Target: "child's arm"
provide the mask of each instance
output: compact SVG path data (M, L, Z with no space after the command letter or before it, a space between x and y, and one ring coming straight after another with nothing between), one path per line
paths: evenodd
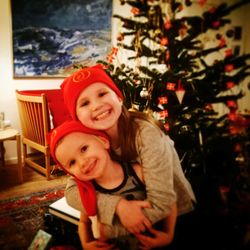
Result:
M174 238L175 229L177 214L177 207L175 203L172 208L172 210L169 216L165 219L164 218L164 223L162 231L151 228L148 228L148 230L152 236L148 236L141 234L137 234L136 236L139 240L141 245L141 249L149 249L161 247L170 245Z
M78 226L78 231L81 244L83 249L86 250L96 250L94 249L107 250L112 249L113 245L107 243L103 240L98 240L94 239L91 230L91 222L87 216L86 215L86 214L81 213L80 218L80 220Z
M141 211L141 208L146 207L150 207L148 202L142 201L130 201L130 202L119 196L98 193L97 196L98 213L100 222L106 225L110 228L113 227L116 219L115 213L119 211L121 214L125 214L122 221L127 225L126 229L121 225L115 223L115 227L114 230L112 229L112 236L116 237L130 234L129 233L128 228L132 228L130 226L135 220L139 221L141 218L141 223L145 226L149 226L150 222L144 215ZM65 193L66 200L69 205L74 208L84 213L86 212L83 207L81 202L79 192L75 180L71 177L69 177L66 188ZM111 233L108 233L107 236L111 238ZM136 224L138 229L138 223L133 223ZM131 211L136 212L138 213L132 213ZM130 213L126 212L130 210ZM107 231L111 232L111 230Z
M144 230L148 226L148 222L153 224L167 217L171 212L172 208L172 204L176 202L176 192L174 188L174 181L178 184L178 189L181 193L186 208L192 206L191 198L188 193L189 191L189 184L186 179L182 170L179 159L172 142L168 136L166 136L152 125L146 122L147 125L143 125L137 138L137 149L140 154L138 160L142 166L142 170L146 188L147 201L149 202L150 206L145 206L141 205L136 208L133 207L136 203L122 199L118 201L115 212L119 218L123 226L129 231L133 233L137 233ZM114 218L108 209L109 205L106 200L106 212L103 212L107 218ZM105 204L101 207L105 209ZM138 205L142 203L137 203Z
M101 223L108 224L106 225L112 226L114 218L116 207L118 203L122 198L123 197L113 195L105 194L101 194L97 193L97 199L98 213L101 217L100 218ZM65 191L65 197L68 204L72 207L84 213L85 213L85 211L82 205L78 188L76 183L73 177L70 176L67 181L67 183Z
M88 243L87 242L93 241L93 239L91 229L91 223L87 216L85 214L81 213L79 222L78 227L78 231L80 240L82 247L86 247L84 246Z
M146 230L146 228L151 227L151 223L149 219L143 214L142 209L145 208L149 208L151 207L149 202L147 201L137 201L139 200L128 201L124 199L121 199L117 206L116 211L116 213L119 217L121 223L129 232L134 234L142 232Z
M116 208L116 213L119 217L120 220L122 224L129 232L134 234L139 233L144 231L148 228L151 227L151 223L149 219L143 214L142 209L145 208L151 208L150 202L146 201L140 201L136 200L130 201L123 199L121 199L118 204ZM135 163L132 166L138 178L144 183L144 179L143 175L142 168L140 165Z
M124 224L128 224L132 222L136 219L137 220L143 216L142 222L144 227L149 226L148 220L142 213L140 208L145 207L149 207L149 204L144 201L128 201L123 198L119 196L98 193L97 196L98 213L99 219L101 223L105 224L103 232L104 232L106 237L110 238L122 236L129 235L130 233L120 222L115 214L117 209L119 209L117 206L120 200L121 209L120 213L122 213L126 216L123 217L124 221L123 220ZM86 212L83 207L81 202L79 192L75 180L71 177L69 177L65 191L65 195L67 203L72 207L84 213ZM137 215L131 212L132 211L136 211L141 214ZM137 208L133 209L132 207L137 205ZM131 211L129 213L126 211ZM129 225L126 227L129 228Z

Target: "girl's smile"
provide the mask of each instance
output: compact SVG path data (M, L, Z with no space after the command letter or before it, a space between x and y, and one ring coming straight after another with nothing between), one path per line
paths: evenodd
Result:
M106 110L102 112L98 112L98 114L93 118L98 121L104 119L106 119L111 113L111 109L107 109L109 110Z
M118 121L121 114L122 104L122 98L118 97L116 93L105 84L97 82L99 83L94 83L84 89L79 96L76 103L76 111L77 117L80 121L83 124L87 127L99 130L103 130L107 132L107 134L109 129L116 128Z

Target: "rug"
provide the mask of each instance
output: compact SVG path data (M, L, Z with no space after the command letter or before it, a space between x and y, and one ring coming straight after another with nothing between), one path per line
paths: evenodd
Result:
M34 237L38 230L44 228L44 216L48 209L48 205L52 203L58 199L64 196L64 192L65 186L54 188L24 196L0 201L0 250L27 250Z

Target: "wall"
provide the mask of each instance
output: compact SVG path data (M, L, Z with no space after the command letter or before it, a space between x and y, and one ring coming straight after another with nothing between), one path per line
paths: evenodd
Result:
M5 120L10 121L12 126L20 131L19 119L17 106L15 96L15 90L32 89L48 89L59 88L60 85L63 79L47 78L49 79L13 79L13 70L12 63L13 65L12 48L12 39L11 8L10 4L11 0L0 0L0 14L1 18L0 27L0 112L5 112ZM16 146L14 141L5 141L5 147L6 151L5 158L8 161L16 160ZM119 11L119 0L114 0L113 8ZM111 40L114 40L115 35Z
M10 0L0 0L0 14L1 18L0 27L0 45L1 43L0 50L0 111L5 113L5 119L10 121L12 126L20 131L19 122L19 118L18 114L16 101L15 96L15 89L34 89L53 88L57 88L62 80L62 79L23 79L21 80L17 79L13 79L12 70L13 72L12 63L13 63L12 56L12 36L10 2ZM16 159L16 147L14 141L6 141L5 144L6 152L5 157L7 160Z
M5 119L10 121L12 126L20 131L18 111L17 108L15 96L15 89L50 89L59 87L63 79L17 79L13 79L12 70L13 72L12 63L13 63L12 56L12 34L11 21L10 0L0 0L0 14L1 18L0 27L0 112L5 112ZM247 20L247 13L249 13L249 3L247 8L241 8L240 12L235 13L237 22L240 22L244 27L244 34L242 42L242 48L244 53L250 50L250 36L246 36L246 34L250 34L250 24ZM16 155L15 142L5 142L6 154L5 156L7 160L11 160L16 159ZM249 108L250 99L249 96L241 101L241 109ZM124 9L120 10L119 4L119 0L114 0L114 5L113 5L115 13L124 13ZM113 23L113 36L112 40L114 41L116 36L115 35L117 32L117 24ZM250 92L248 91L245 83L246 92ZM213 0L216 1L218 4L218 0ZM129 12L129 9L125 10Z

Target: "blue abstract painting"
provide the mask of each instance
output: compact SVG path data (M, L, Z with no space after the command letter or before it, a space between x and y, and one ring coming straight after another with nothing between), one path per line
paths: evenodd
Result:
M14 77L65 77L72 73L76 67L93 65L98 60L105 60L106 55L109 53L111 45L112 0L17 0L11 0L13 39L13 45Z

